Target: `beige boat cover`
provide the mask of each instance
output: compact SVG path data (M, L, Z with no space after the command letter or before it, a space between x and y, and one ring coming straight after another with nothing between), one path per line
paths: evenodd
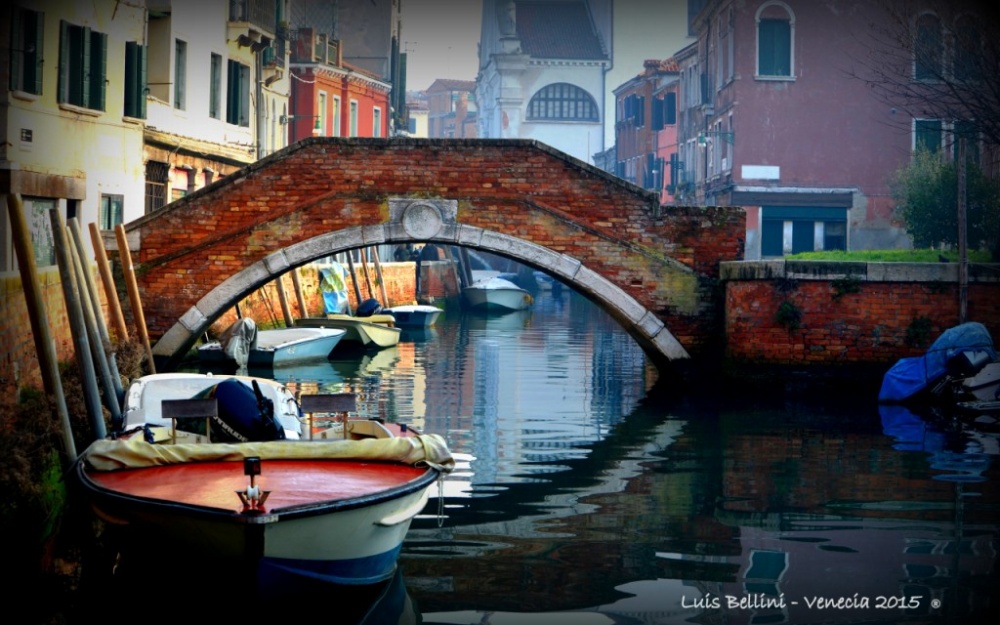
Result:
M455 463L443 438L435 433L415 436L381 439L316 441L276 441L237 443L167 444L150 444L140 438L96 441L89 446L81 458L92 468L101 471L158 466L192 462L217 461L241 461L248 457L259 457L263 460L274 459L327 459L384 461L399 462L415 466L429 466L443 472L451 472Z

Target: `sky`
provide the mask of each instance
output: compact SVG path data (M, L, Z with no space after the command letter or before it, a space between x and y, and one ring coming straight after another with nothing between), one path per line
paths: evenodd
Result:
M407 91L425 90L438 78L474 81L478 71L478 46L481 24L481 0L401 0L402 34L402 50L407 53Z

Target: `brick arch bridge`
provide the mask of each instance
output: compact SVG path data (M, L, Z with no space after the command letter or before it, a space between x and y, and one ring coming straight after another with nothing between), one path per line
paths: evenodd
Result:
M491 251L552 274L608 311L659 365L700 355L722 334L717 263L742 258L745 224L743 210L661 207L655 195L545 145L529 140L476 140L313 138L294 144L125 227L143 305L144 317L159 369L176 366L215 320L246 296L291 269L344 250L385 243L429 241Z

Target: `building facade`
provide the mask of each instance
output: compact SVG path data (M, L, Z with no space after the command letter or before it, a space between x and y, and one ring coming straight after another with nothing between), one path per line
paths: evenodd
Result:
M17 271L7 207L7 194L20 194L33 243L36 263L40 267L56 264L49 212L56 208L65 219L76 218L84 227L92 222L107 230L130 216L142 216L144 207L143 128L146 113L143 76L134 71L136 61L146 56L144 7L138 3L121 6L113 2L80 3L63 0L36 0L6 4L0 11L0 66L4 84L0 95L0 203L4 204L0 220L0 273Z
M477 110L474 94L476 82L447 79L437 79L426 89L428 136L432 138L475 138L477 134Z
M343 60L343 48L340 41L307 27L299 27L297 31L290 67L292 75L291 114L286 119L290 143L311 136L355 137L385 137L390 135L390 100L392 85L366 70L348 65Z
M646 189L659 193L661 203L669 203L673 198L672 194L678 171L677 140L677 100L679 81L679 68L674 60L645 60L644 71L615 89L615 119L616 175Z
M478 136L485 138L517 138L537 140L588 163L592 162L593 154L605 150L604 137L606 89L605 74L612 62L605 44L609 38L609 23L596 21L589 3L584 0L556 0L549 2L502 0L484 0L480 47L480 68L476 83L475 99L478 106Z

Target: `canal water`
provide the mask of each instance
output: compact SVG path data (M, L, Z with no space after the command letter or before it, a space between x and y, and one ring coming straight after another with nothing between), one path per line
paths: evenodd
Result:
M362 354L337 354L333 362L276 375L298 391L356 391L361 414L403 423L444 436L457 459L457 469L441 481L427 509L413 523L399 560L401 572L384 599L356 622L459 624L876 623L965 623L998 611L1000 527L1000 452L997 435L922 419L910 412L876 405L877 380L832 393L800 381L781 381L761 387L686 389L677 380L658 375L636 343L614 320L583 297L566 289L558 293L540 291L531 310L503 315L472 314L450 308L429 331L405 331L398 347ZM309 597L323 597L323 588L310 588Z

